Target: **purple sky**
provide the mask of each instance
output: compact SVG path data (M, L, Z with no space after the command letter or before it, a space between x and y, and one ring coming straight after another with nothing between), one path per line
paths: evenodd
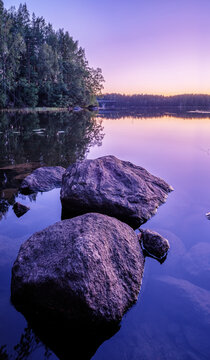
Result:
M51 22L54 28L65 28L75 40L79 40L79 44L85 49L90 65L94 67L101 67L106 81L104 92L169 94L184 93L210 93L210 23L209 19L210 9L210 0L108 0L104 1L96 0L76 0L72 1L66 0L25 0L30 11L45 18L47 22ZM4 0L6 9L13 5L17 7L21 1L17 0Z

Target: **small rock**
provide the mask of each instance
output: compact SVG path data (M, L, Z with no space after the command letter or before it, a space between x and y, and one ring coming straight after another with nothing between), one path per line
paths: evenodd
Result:
M210 212L206 213L206 216L209 221L210 219Z
M111 324L119 322L127 309L137 300L142 280L144 265L144 257L136 233L126 224L116 219L100 214L92 213L59 222L31 236L21 247L13 267L11 292L12 300L18 310L24 313L28 307L31 312L35 312L40 308L45 312L56 312L58 317L63 316L67 319L90 324L94 323Z
M89 111L98 111L99 109L97 105L89 105L88 108Z
M15 213L18 218L22 216L27 212L31 209L30 208L26 206L21 204L22 203L16 202L13 206L14 213Z
M173 190L165 181L152 175L143 168L126 161L122 161L113 156L106 156L93 160L79 161L69 167L63 177L61 192L62 214L62 218L68 218L90 212L96 212L105 214L116 218L128 224L135 229L148 220L156 211L159 205L166 201L168 193Z
M61 166L57 166L55 167L42 167L35 170L29 175L24 179L21 185L20 190L22 193L26 194L39 191L42 192L51 190L57 187L61 187L62 179L62 177L66 170L62 167Z
M155 258L159 261L162 262L166 258L169 248L170 248L168 240L166 239L156 232L147 229L140 229L140 233L138 236L143 250L145 251L146 255L148 255Z
M163 228L157 228L157 232L167 239L168 239L170 246L170 251L168 251L167 256L167 262L165 265L165 271L166 269L168 275L170 275L174 276L175 273L177 277L183 277L183 273L185 273L184 267L185 265L185 261L186 249L182 240L177 234Z

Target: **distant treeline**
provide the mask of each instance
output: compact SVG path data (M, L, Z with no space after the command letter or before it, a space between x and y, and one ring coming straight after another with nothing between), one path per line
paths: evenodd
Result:
M193 109L200 108L206 109L210 107L210 95L196 94L188 94L172 96L146 95L124 95L118 94L112 93L114 94L105 94L100 100L101 104L106 104L106 107L116 108L141 107L163 107L167 108L178 107L189 107Z
M84 50L78 46L78 42L73 40L69 33L60 28L57 32L53 29L51 24L46 24L43 17L30 16L25 4L20 6L16 11L14 7L9 10L4 9L3 1L0 0L0 108L11 107L59 106L88 105L95 103L95 96L99 94L103 86L103 78L100 68L94 69L89 66L85 56Z

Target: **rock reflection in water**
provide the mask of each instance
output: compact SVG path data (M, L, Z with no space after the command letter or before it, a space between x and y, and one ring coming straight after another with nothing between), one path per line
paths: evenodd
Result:
M79 359L87 360L91 358L101 344L115 334L120 328L119 324L112 325L98 324L94 326L86 323L83 323L78 320L68 320L65 316L54 312L55 311L48 312L36 309L37 312L31 313L26 309L21 309L22 312L28 322L29 329L33 329L33 334L36 344L40 343L39 338L44 344L46 349L48 348L53 351L60 360ZM21 357L21 359L25 359L28 357Z

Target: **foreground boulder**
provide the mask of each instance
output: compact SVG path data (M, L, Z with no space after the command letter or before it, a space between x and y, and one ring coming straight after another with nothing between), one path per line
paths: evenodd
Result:
M106 156L93 160L88 160L77 162L69 167L63 177L61 192L61 198L63 214L63 218L73 217L79 215L89 212L99 212L116 218L128 224L135 229L145 222L155 213L158 206L165 201L167 195L172 189L166 182L152 175L142 167L136 166L129 162L120 160L113 156Z
M52 190L53 188L60 187L62 182L62 177L66 170L66 169L60 166L55 166L57 167L41 167L35 170L29 175L24 179L21 185L20 190L22 193L26 194L39 191L42 192Z
M145 255L150 256L157 259L158 261L163 262L165 259L167 255L169 248L170 248L168 240L166 239L158 233L154 231L146 229L140 229L140 233L138 236L140 243L145 254Z
M22 245L12 270L12 283L11 292L12 300L16 308L24 313L55 313L58 318L62 317L78 322L111 324L119 322L125 312L137 299L141 284L144 265L144 259L137 236L129 226L113 218L100 214L92 213L59 222L33 235Z

